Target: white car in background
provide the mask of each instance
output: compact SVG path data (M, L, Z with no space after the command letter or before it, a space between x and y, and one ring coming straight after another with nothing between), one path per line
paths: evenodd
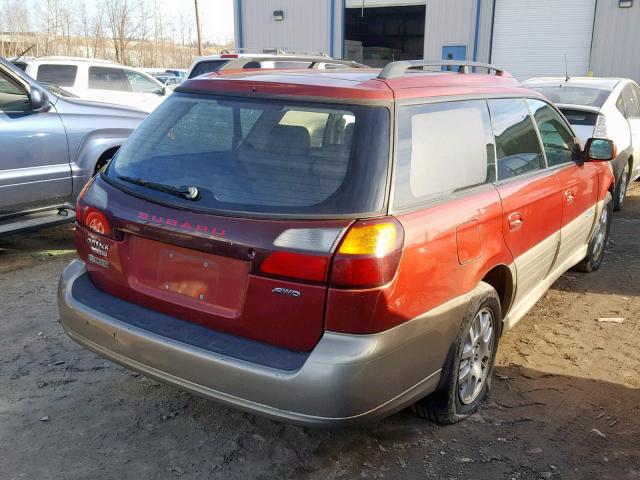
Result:
M564 114L578 136L582 146L589 137L613 139L617 148L617 156L612 162L615 178L614 208L618 210L622 208L629 183L640 178L640 88L633 80L618 78L598 78L588 77L564 78L545 77L529 79L523 83L526 87L540 92L553 102Z
M68 57L39 57L35 58L14 60L13 63L38 81L60 87L82 99L104 102L134 107L148 112L152 111L173 92L151 76L138 70L109 61L92 59Z

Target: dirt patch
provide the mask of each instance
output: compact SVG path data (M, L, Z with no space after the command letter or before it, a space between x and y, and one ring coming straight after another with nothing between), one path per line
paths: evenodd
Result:
M604 264L598 273L586 275L569 271L516 327L502 338L491 401L475 417L451 427L438 427L404 411L370 427L337 431L315 430L285 425L223 407L127 371L75 345L62 331L59 323L55 295L57 277L72 255L73 242L70 226L52 230L33 236L0 241L0 475L8 479L94 479L187 478L191 479L306 478L310 479L357 478L419 479L426 478L539 479L640 479L640 326L640 185L635 183L624 211L616 214ZM623 323L597 322L598 317L624 317ZM48 251L67 251L59 255L47 255Z
M32 266L40 262L49 262L54 257L61 257L66 260L75 256L75 246L73 236L73 225L70 224L44 230L28 235L17 235L5 237L0 237L0 274Z

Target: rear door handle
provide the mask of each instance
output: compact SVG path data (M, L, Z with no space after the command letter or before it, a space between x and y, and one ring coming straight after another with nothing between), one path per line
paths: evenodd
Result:
M568 191L565 191L565 195L566 203L573 203L574 199L575 199L575 195L574 191L570 190L566 190Z
M523 223L523 219L521 214L519 213L513 213L508 216L509 228L511 230L515 230L521 227Z

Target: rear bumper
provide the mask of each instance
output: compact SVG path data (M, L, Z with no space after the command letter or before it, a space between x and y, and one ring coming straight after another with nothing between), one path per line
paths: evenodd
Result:
M222 355L214 342L204 345L189 341L189 335L177 340L140 327L140 323L130 321L142 307L108 296L90 283L83 262L75 260L64 270L59 283L59 308L63 326L68 335L81 345L124 366L156 379L241 409L291 423L321 426L342 426L381 418L401 409L435 390L440 378L440 369L444 362L442 322L447 322L458 313L459 305L415 319L386 332L369 335L352 335L326 332L312 351L307 354L299 354L235 337L233 342L217 342L227 348ZM142 316L185 325L190 324L144 309ZM247 350L257 346L262 349L253 361L247 361ZM99 305L99 298L113 300L113 309L106 310L103 302ZM271 355L280 356L283 368L274 368ZM235 342L239 345L235 355L228 347ZM78 287L83 281L85 293L81 295ZM87 295L86 288L96 289Z

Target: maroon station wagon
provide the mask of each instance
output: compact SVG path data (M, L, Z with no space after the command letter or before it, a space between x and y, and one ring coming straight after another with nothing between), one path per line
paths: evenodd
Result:
M342 425L380 418L412 404L417 414L448 424L472 414L488 396L495 354L501 333L515 325L563 272L572 267L591 272L600 266L611 223L613 178L609 162L616 150L610 140L590 139L583 152L570 126L554 106L495 66L461 62L393 62L383 69L259 71L203 76L184 82L132 135L112 162L86 186L78 201L76 231L78 258L66 268L59 283L59 307L64 329L78 343L126 367L217 401L276 419L308 425ZM423 67L455 66L454 72L427 72Z

